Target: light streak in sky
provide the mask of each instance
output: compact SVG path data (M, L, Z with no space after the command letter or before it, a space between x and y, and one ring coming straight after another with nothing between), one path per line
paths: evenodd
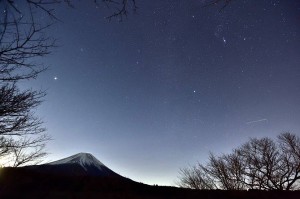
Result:
M251 124L261 122L268 121L268 119L264 118L263 119L255 120L246 122L246 124Z

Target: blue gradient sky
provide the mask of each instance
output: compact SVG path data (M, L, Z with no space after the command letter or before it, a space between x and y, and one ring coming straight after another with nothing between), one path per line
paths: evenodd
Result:
M36 113L45 120L45 125L53 139L48 145L48 161L62 158L80 152L90 152L113 171L137 181L152 184L174 185L180 168L200 162L205 162L209 152L225 153L246 141L250 137L275 136L284 131L290 131L299 135L300 101L300 2L295 0L236 0L221 12L215 6L203 8L203 1L159 0L147 1L137 0L139 14L130 14L127 19L120 23L115 20L109 22L103 18L111 12L106 9L84 1L74 3L75 9L59 6L56 10L57 17L63 21L53 26L48 33L57 39L60 46L49 56L41 61L50 66L49 70L39 76L37 80L23 83L24 87L30 86L39 89L47 89L48 94Z

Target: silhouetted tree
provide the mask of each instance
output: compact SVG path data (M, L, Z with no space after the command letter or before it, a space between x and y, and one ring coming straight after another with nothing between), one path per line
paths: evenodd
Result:
M120 19L121 20L124 18L122 17L127 17L128 14L130 10L136 12L137 8L136 0L105 0L101 1L104 2L108 8L110 8L112 7L114 11L112 12L114 13L106 17L107 19L111 20L112 18L116 18L116 17ZM96 3L97 3L97 0L93 1Z
M0 158L5 160L10 163L9 166L19 166L29 162L33 162L46 155L47 154L43 151L46 142L51 138L45 133L45 130L42 126L42 121L38 118L34 116L34 109L41 103L41 99L45 93L41 92L29 90L21 91L16 87L15 83L2 84L0 88Z
M0 22L0 81L3 82L34 78L41 72L45 70L44 66L36 61L35 60L49 54L52 47L54 47L54 39L50 37L47 37L44 31L50 26L50 23L46 24L47 23L42 24L36 21L41 21L36 15L36 10L41 10L44 12L49 13L50 18L54 18L50 11L43 7L43 1L32 1L30 0L19 2L22 5L18 5L14 2L16 1L8 0L0 2L1 9Z
M34 116L34 110L41 102L41 98L46 94L40 91L26 90L21 91L16 84L21 80L34 78L41 72L46 69L43 65L34 61L50 53L50 49L54 46L54 40L44 35L44 30L48 28L50 24L41 24L36 22L35 13L36 9L41 10L52 18L52 16L43 6L43 1L26 1L18 3L25 4L20 7L12 0L0 1L1 10L0 19L0 159L9 163L10 166L19 166L26 163L35 161L47 154L43 151L46 141L50 140L42 126L42 122L38 117Z
M213 178L209 175L208 174L205 167L201 164L197 164L199 165L188 168L184 168L180 170L180 174L181 176L180 181L178 184L179 186L187 188L198 189L216 189L217 187Z
M253 138L229 154L225 154L221 156L217 156L210 154L208 162L204 167L202 164L189 168L182 169L180 173L180 186L198 189L214 189L237 190L253 189L266 190L291 190L300 189L300 139L295 135L287 132L279 135L276 141L269 138L260 138L262 139Z

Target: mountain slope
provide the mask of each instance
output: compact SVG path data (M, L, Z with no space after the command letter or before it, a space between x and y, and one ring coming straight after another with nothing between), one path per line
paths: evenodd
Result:
M88 153L79 153L69 157L42 165L29 166L27 168L35 170L39 172L55 174L71 176L92 176L115 177L122 177L107 167L92 155Z

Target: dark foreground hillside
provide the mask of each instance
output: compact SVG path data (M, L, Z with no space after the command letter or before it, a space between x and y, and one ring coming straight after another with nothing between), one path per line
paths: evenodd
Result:
M241 198L252 199L259 199L300 198L300 192L284 192L274 191L270 192L264 191L223 191L219 190L211 191L201 191L178 188L174 187L152 186L147 185L123 178L123 179L111 177L97 177L77 176L69 177L61 175L52 175L43 173L39 173L34 171L22 168L5 168L0 170L0 198L26 198L30 199L34 198L57 199L55 198L74 199L103 198L107 199L124 198L133 199L138 198L145 199L156 198L161 199L168 198L172 199L187 198L192 198L207 199L211 198L228 199L237 199Z

